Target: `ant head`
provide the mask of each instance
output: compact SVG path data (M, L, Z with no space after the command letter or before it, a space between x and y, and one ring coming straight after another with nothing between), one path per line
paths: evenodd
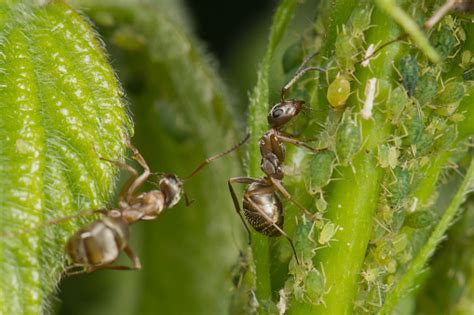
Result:
M170 208L176 205L180 200L183 193L183 184L181 180L177 176L173 174L164 174L159 182L159 186L160 190L164 193L165 197L165 207Z
M270 111L267 117L268 122L271 128L280 129L294 117L297 116L304 106L304 101L298 100L289 100L287 101L283 101L275 105Z

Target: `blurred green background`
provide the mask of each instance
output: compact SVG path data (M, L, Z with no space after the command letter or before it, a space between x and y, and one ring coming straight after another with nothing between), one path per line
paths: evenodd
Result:
M104 41L109 58L124 88L135 125L134 141L154 172L174 172L184 177L208 155L229 148L244 135L247 94L254 83L259 62L266 44L267 33L277 1L250 1L226 2L214 0L174 1L144 1L140 6L123 0L112 12L105 1L103 6L85 1L72 1L73 6L83 11L92 21ZM226 314L229 307L232 286L231 271L239 251L244 248L242 226L235 213L225 187L227 178L242 174L243 149L240 152L216 162L186 184L185 189L195 201L188 209L182 201L177 207L165 211L157 220L138 224L132 227L131 245L140 258L143 268L140 272L103 271L67 278L62 281L53 302L57 314ZM168 47L172 55L162 58L162 52L145 33L153 27L140 14L154 16L146 8L152 4L159 20L163 11L179 29L187 33L197 50L192 49L187 56L173 56L173 47ZM211 83L188 78L199 77L197 67L210 76ZM211 104L205 104L210 97L205 93L212 93ZM154 184L150 183L143 190L153 189ZM123 256L119 263L129 264ZM219 75L212 73L212 68L217 69ZM121 175L120 184L127 176Z

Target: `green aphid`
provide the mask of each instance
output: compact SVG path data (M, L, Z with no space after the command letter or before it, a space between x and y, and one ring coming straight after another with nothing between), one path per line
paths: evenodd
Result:
M462 100L465 95L465 90L463 84L458 82L449 82L436 98L433 103L438 106L437 113L443 116L451 116L457 109L461 100Z
M297 41L297 42L293 44L287 48L283 55L282 62L283 69L284 73L289 73L291 72L293 76L293 74L294 70L298 68L300 65L304 57L304 52L303 48L302 41Z
M331 222L327 222L323 227L318 237L318 242L322 245L326 245L332 240L339 229L339 226Z
M445 87L438 95L435 100L435 104L440 106L445 105L446 105L458 102L465 96L465 91L463 83L452 81L445 85Z
M420 140L422 136L425 129L422 114L415 106L411 111L411 118L409 133L410 144L412 144L416 145Z
M334 81L328 86L327 93L327 99L331 106L335 109L344 109L346 102L350 95L351 89L350 81L343 75L338 75Z
M395 211L394 211L391 222L390 223L390 227L391 231L396 232L398 232L402 227L403 226L406 215L405 211L403 208Z
M416 229L420 229L428 227L433 223L434 219L432 212L427 210L420 210L409 214L406 218L405 221L405 225L411 228Z
M313 155L313 156L309 162L309 191L311 194L315 194L321 191L321 188L325 186L330 182L332 175L336 156L334 152L327 150L321 151Z
M293 237L295 248L300 260L303 261L310 259L314 256L314 252L316 247L316 242L314 241L316 233L313 227L313 223L309 222L308 223L304 223L297 225Z
M400 60L399 69L400 73L402 77L402 83L407 92L410 97L412 96L415 90L418 81L419 75L419 70L417 62L415 58L411 55L406 55Z
M352 14L350 19L352 28L352 34L357 37L360 37L363 33L363 32L369 28L371 21L372 8L364 7L362 8L358 8L354 10Z
M343 118L341 123L338 128L336 135L336 150L339 162L344 165L346 165L350 162L352 158L360 149L362 142L362 138L361 133L359 127L354 120L350 117L349 112L346 112Z
M403 169L400 167L396 167L394 170L395 177L395 181L390 187L391 194L390 201L392 206L396 205L405 199L408 195L410 191L410 174L408 170Z
M308 274L304 282L304 287L306 294L306 296L310 303L314 305L318 305L322 303L324 296L326 292L326 282L325 275L321 272L314 268L308 273Z
M449 125L444 128L442 132L441 136L437 137L436 141L435 142L435 146L439 149L444 150L448 149L453 146L454 143L458 136L458 134L457 129L455 124L451 125Z
M466 69L463 73L463 79L466 81L470 81L474 80L474 66L469 67L471 68Z
M423 132L420 137L418 141L415 143L416 153L417 156L422 156L428 154L431 150L433 146L434 140L432 135L426 132Z
M389 167L393 169L394 168L398 165L398 158L400 154L399 150L394 146L391 146L387 144L382 144L378 146L378 159L379 163L382 168L387 168Z
M404 89L399 86L391 91L390 96L387 101L387 114L392 124L398 124L399 121L405 109L406 105L409 101L408 97Z
M448 25L443 25L440 30L432 35L431 40L433 45L440 55L441 59L446 59L452 51L454 47L456 42L456 38L452 29Z
M422 106L430 102L436 95L438 90L438 86L437 82L435 78L432 74L427 73L421 77L419 81L415 90L414 96L418 101L421 106Z
M408 238L407 234L403 233L399 233L401 234L397 234L392 240L393 250L394 248L394 253L398 254L399 253L406 249L408 244Z
M336 39L335 46L335 50L338 61L341 66L346 72L351 73L355 70L354 63L354 58L357 54L357 50L353 42L351 35L343 31L338 34Z

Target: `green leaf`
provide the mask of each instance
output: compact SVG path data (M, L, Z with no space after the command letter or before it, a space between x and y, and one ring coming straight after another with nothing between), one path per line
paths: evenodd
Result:
M123 137L131 125L121 98L122 94L115 77L91 28L75 11L60 1L44 5L23 1L8 1L0 6L0 111L0 221L0 298L1 312L7 314L39 314L48 308L48 297L53 291L60 277L64 262L63 245L66 239L84 220L76 220L57 226L45 225L49 220L84 210L99 208L108 202L113 187L115 170L111 165L100 161L97 154L114 159L121 159L124 150Z

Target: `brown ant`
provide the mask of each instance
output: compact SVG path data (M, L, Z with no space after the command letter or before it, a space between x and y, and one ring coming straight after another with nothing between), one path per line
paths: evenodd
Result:
M228 180L228 186L235 208L243 223L248 233L250 242L251 234L244 218L244 215L250 225L258 232L270 237L274 237L282 235L286 237L292 247L296 260L298 260L292 240L283 230L283 208L277 193L278 192L308 215L312 216L311 212L293 198L284 187L281 182L284 176L282 165L285 159L285 142L306 148L314 152L319 151L311 147L304 142L298 140L282 131L285 125L302 111L305 106L305 102L301 100L286 100L285 97L292 85L307 72L312 70L326 72L320 67L304 67L314 54L305 59L290 81L282 87L281 100L270 111L267 117L270 128L259 140L259 145L262 158L260 166L265 175L261 178L243 177L233 177ZM243 215L237 197L232 185L235 183L248 185L243 197Z
M228 150L208 158L203 162L188 176L181 180L174 174L163 174L159 182L159 190L154 190L135 195L138 188L144 184L150 175L150 169L145 160L136 148L127 140L127 147L133 152L133 157L143 169L143 173L139 177L136 170L129 165L116 161L109 160L102 157L99 159L112 163L121 169L129 171L131 175L123 187L118 198L118 209L102 209L87 211L74 215L51 221L47 224L57 224L64 221L88 215L103 214L102 218L96 220L88 224L72 235L68 240L65 246L65 251L72 264L66 267L66 275L70 275L95 271L99 269L132 270L142 269L138 258L128 245L129 233L129 225L141 220L154 220L165 208L171 208L176 205L184 194L187 205L191 204L183 190L183 183L193 177L205 166L211 162L235 150L245 143L249 137L248 133L245 138ZM132 262L132 266L119 266L114 264L121 251L125 252ZM76 267L81 270L73 271Z

